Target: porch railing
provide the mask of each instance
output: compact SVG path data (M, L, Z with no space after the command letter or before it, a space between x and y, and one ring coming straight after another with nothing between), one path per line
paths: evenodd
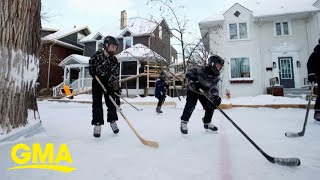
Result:
M92 88L92 78L79 78L69 85L70 88L72 88L73 92L83 91L88 89ZM66 83L63 82L61 83L55 87L53 89L53 97L58 97L56 96L61 95L61 91L60 90L64 87L62 86Z

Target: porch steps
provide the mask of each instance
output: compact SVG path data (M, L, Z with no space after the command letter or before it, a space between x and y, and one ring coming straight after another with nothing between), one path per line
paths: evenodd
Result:
M298 97L303 98L305 99L306 95L308 95L310 92L309 88L307 87L303 88L284 88L284 96L286 97L290 97L294 98Z

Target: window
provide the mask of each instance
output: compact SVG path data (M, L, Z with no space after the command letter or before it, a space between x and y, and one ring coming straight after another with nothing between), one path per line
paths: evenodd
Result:
M237 11L233 14L237 17L239 17L241 13L238 11Z
M124 37L123 39L124 49L131 48L129 47L133 46L133 37Z
M160 24L159 29L159 38L162 39L163 34L162 30L162 26Z
M124 61L123 63L122 61L121 68L121 79L127 78L133 75L137 75L137 61ZM136 87L136 82L137 82L135 78L134 80L128 81L127 80L127 85L129 89L135 89ZM123 83L122 82L121 87L126 87L125 83Z
M77 36L77 42L78 42L83 38L86 36L81 33L78 33Z
M286 36L291 35L291 23L289 22L276 22L275 25L275 36Z
M243 79L244 78L251 78L250 63L249 58L231 58L231 79L239 78Z
M246 22L241 22L243 23L233 23L229 24L228 28L229 30L229 39L232 40L244 39L248 39L248 27Z
M102 50L103 48L103 40L100 40L96 41L96 51Z

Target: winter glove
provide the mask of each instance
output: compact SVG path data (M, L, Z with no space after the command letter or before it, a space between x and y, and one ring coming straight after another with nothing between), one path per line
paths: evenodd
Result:
M308 81L312 83L316 83L317 79L317 77L315 73L312 73L308 74Z
M188 84L188 88L192 91L197 92L199 92L199 81L194 81L190 80Z
M211 95L209 98L212 103L216 106L219 106L221 103L221 98L217 95Z

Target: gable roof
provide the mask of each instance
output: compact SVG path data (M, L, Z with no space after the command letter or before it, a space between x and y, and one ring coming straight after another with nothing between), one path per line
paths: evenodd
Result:
M80 43L88 42L96 40L93 38L99 33L104 37L108 36L109 35L113 36L117 38L122 38L124 33L126 32L130 32L132 36L139 36L148 35L152 34L159 24L164 23L167 25L166 21L162 18L159 20L151 20L135 18L132 18L128 19L128 26L121 30L119 26L120 22L115 24L117 25L112 27L108 26L104 26L99 29L95 32L94 32L80 40Z
M57 31L57 32L50 34L42 38L43 41L49 41L56 40L60 39L69 35L77 32L80 31L84 30L86 33L86 35L90 34L91 32L89 28L87 27L89 26L84 26L86 27L74 28L62 29Z
M71 55L67 57L62 61L60 62L58 66L64 67L69 64L75 64L72 62L77 62L79 64L85 64L85 65L89 64L89 61L90 57L74 54Z
M253 17L260 17L273 16L289 14L308 12L315 12L320 11L320 9L314 6L314 4L318 1L316 0L247 0L245 1L240 3L236 3L228 9L200 21L199 24L210 22L222 21L224 20L224 16L223 15L230 9L237 4L247 9L252 12Z
M166 61L162 56L142 44L135 44L135 45L123 51L117 55L116 56L120 62L121 61L135 60L142 61Z

